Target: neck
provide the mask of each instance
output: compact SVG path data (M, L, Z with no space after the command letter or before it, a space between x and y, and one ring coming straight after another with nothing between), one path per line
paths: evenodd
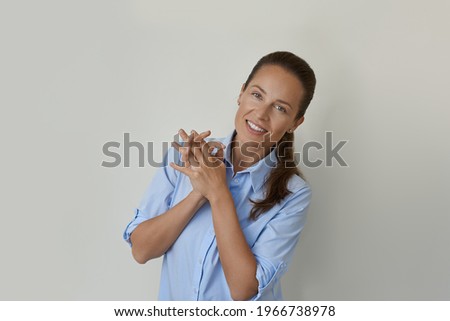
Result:
M270 148L263 148L260 143L256 142L253 144L245 143L247 144L240 145L240 143L233 139L231 146L231 157L235 173L243 170L253 165L262 159L270 152Z

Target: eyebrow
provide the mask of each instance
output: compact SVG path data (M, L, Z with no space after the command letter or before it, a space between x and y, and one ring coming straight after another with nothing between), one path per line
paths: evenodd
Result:
M292 107L288 102L278 99L277 100L277 101L288 106L288 107L292 109ZM250 87L255 87L259 89L262 93L267 94L265 90L259 86L257 85L253 85Z

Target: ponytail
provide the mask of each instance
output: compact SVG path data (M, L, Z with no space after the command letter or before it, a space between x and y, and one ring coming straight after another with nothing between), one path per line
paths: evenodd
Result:
M268 178L265 183L266 189L265 199L258 201L250 200L254 206L250 213L250 219L255 220L262 214L270 209L285 198L285 197L291 193L288 188L288 182L293 175L297 175L303 178L303 176L298 168L294 158L294 150L293 146L294 134L286 132L276 146L277 163L276 167L272 169Z

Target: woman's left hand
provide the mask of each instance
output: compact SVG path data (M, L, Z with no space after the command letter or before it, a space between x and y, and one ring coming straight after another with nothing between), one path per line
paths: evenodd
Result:
M209 200L219 197L224 191L228 190L226 182L226 167L222 160L217 157L210 155L210 145L206 142L202 140L199 145L190 147L190 151L194 156L198 164L191 164L188 158L185 161L185 166L180 166L172 162L170 166L189 177L194 190L202 195Z

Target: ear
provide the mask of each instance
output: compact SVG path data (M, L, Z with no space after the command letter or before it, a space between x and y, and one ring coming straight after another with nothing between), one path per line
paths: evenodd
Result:
M242 84L240 93L238 99L238 106L240 103L240 99L242 95L245 90L245 84L246 83Z
M302 124L305 118L303 115L302 117L295 121L294 126L292 129L293 131L299 126Z

